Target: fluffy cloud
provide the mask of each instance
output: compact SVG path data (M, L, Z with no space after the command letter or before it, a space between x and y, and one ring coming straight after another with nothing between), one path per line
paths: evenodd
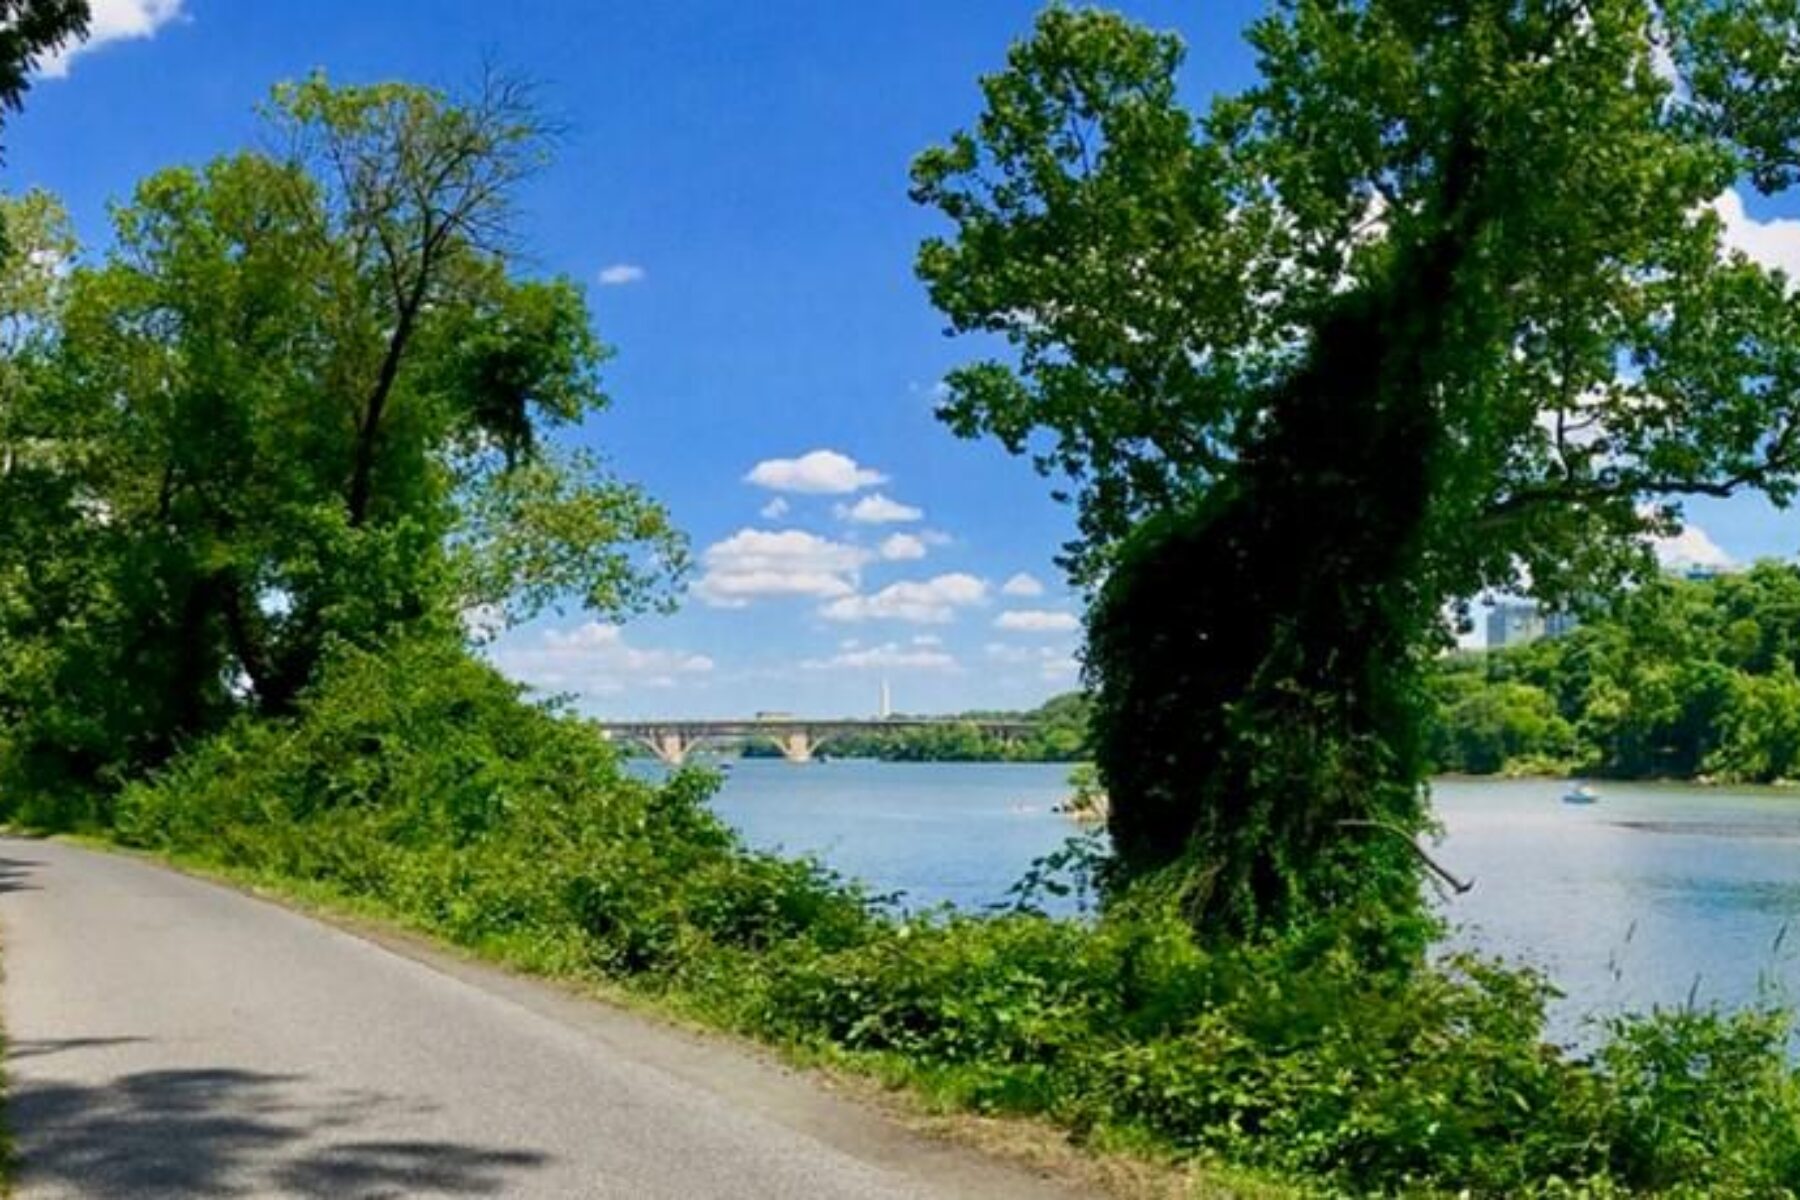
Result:
M1711 205L1723 224L1723 239L1729 247L1739 250L1752 260L1766 267L1782 269L1793 280L1800 284L1800 219L1775 219L1759 221L1749 215L1740 194L1735 189L1724 192Z
M801 665L808 670L919 670L952 671L960 669L954 656L939 648L918 645L906 646L890 642L866 648L850 647L829 658L805 660Z
M847 494L884 482L886 475L860 465L853 459L836 451L820 449L793 459L772 459L757 463L745 477L747 482L776 491L815 494Z
M152 38L162 28L182 15L182 0L92 0L89 36L83 43L66 46L42 62L41 73L48 77L60 78L68 74L72 60L114 42Z
M892 620L924 624L949 622L958 609L982 604L987 598L988 586L985 581L965 573L948 573L923 581L909 581L892 584L871 595L849 595L833 600L821 608L821 615L836 621Z
M838 505L835 511L838 517L855 523L876 524L907 523L921 520L924 514L921 509L900 503L879 492L862 498L853 505Z
M499 670L518 681L548 692L593 696L618 693L629 687L671 687L680 679L703 675L714 670L714 660L704 655L679 650L638 648L628 644L619 626L590 621L570 630L543 630L532 642L496 647L491 656Z
M777 496L772 499L758 511L764 519L775 520L787 515L791 507L790 502L785 497Z
M1074 614L1047 610L1014 610L1001 613L994 622L996 627L1006 631L1036 633L1062 633L1073 632L1079 628L1079 620Z
M639 265L627 263L616 263L603 268L598 274L598 282L604 286L623 286L643 281L647 276L647 271Z
M701 556L705 571L695 588L696 595L714 607L739 608L757 598L773 596L850 597L856 590L858 570L870 560L869 551L798 530L772 531L745 529L707 548Z
M1680 532L1671 536L1654 539L1652 545L1660 564L1668 569L1681 569L1698 568L1723 571L1734 567L1734 561L1726 551L1715 543L1705 530L1691 523Z
M924 558L928 552L925 541L915 535L904 533L896 533L889 536L881 542L878 551L881 558L887 561L912 561Z
M1010 597L1035 597L1043 595L1045 591L1044 585L1032 575L1020 571L1007 579L1000 590L1003 595Z

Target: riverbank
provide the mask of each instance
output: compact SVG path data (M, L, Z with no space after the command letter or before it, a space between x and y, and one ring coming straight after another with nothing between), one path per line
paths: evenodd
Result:
M624 776L604 744L576 721L519 705L511 689L483 668L426 648L345 659L291 721L242 723L123 792L110 807L112 836L135 846L367 907L363 910L545 976L618 988L712 1026L905 1090L929 1110L1042 1122L1094 1156L1125 1155L1207 1173L1223 1168L1334 1195L1544 1195L1552 1178L1599 1196L1654 1193L1772 1195L1788 1185L1800 1100L1780 1018L1677 1011L1614 1026L1594 1056L1549 1046L1546 985L1539 977L1460 957L1426 968L1370 971L1358 954L1359 914L1347 913L1276 943L1203 947L1177 912L1141 897L1086 920L1055 919L1023 909L980 916L941 910L896 914L820 867L750 850L716 818L709 777L681 772L657 783ZM826 779L831 767L768 771L769 780ZM993 819L1057 824L1061 816L1001 812ZM1038 890L1072 883L1046 864Z
M354 910L578 988L617 989L639 1002L903 1092L924 1111L1054 1129L1079 1154L1230 1181L1341 1196L1777 1195L1800 1182L1791 1148L1800 1132L1800 1084L1787 1060L1785 1019L1678 1009L1609 1024L1588 1052L1560 1049L1546 1018L1552 990L1541 977L1465 956L1372 968L1359 947L1386 928L1348 911L1271 942L1202 944L1176 909L1147 895L1125 896L1081 920L1045 916L1043 898L1078 888L1091 856L1042 862L1002 911L896 910L820 864L759 850L719 819L757 777L772 791L858 778L848 766L739 768L724 786L705 772L635 778L582 721L519 702L511 685L452 646L426 642L343 656L292 718L239 722L120 791L60 808L96 814L108 839ZM827 809L893 843L896 828L929 828L1015 879L995 834L1011 828L1067 836L1067 818L1009 796L1023 768L965 768L987 784L984 823L971 832L967 804L928 785L949 767L888 766L899 791L855 790L788 810L813 837ZM1526 808L1507 802L1499 827L1590 820L1550 801ZM1485 872L1474 896L1500 895L1501 874ZM896 802L926 796L923 822ZM1556 896L1559 921L1581 910Z

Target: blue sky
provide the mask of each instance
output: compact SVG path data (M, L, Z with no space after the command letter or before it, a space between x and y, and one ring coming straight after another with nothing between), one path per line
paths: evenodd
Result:
M871 712L885 677L898 707L912 712L1029 705L1073 685L1077 606L1051 562L1071 523L1030 468L991 445L957 442L931 416L934 381L976 348L948 340L910 270L915 245L937 225L906 199L907 162L977 112L976 80L1031 23L1035 2L946 0L601 3L596 0L307 0L97 0L97 39L33 91L26 113L9 125L1 187L44 186L64 197L89 245L105 244L106 206L152 170L242 147L257 136L253 108L274 82L321 68L342 81L403 78L455 86L489 59L542 80L544 99L571 129L558 161L523 197L522 233L534 267L588 283L600 335L618 351L606 374L615 409L578 436L668 503L692 538L701 571L681 613L613 629L572 614L509 633L492 651L505 669L613 716ZM1260 6L1238 0L1202 4L1147 1L1116 6L1188 38L1187 86L1196 102L1250 78L1238 31ZM1791 555L1800 541L1793 520L1752 498L1696 505L1684 553L1700 559ZM1735 224L1747 246L1800 269L1800 224L1756 205Z

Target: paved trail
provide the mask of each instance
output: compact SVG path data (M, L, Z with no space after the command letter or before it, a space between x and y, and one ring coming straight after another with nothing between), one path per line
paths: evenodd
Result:
M19 1152L19 1197L388 1197L449 1196L669 1198L1034 1198L1069 1194L963 1151L932 1143L749 1054L517 979L418 950L393 950L258 900L135 861L48 842L0 838L0 998L7 1038L5 1112Z

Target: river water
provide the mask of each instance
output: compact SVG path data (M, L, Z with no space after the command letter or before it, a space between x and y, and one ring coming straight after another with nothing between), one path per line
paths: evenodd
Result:
M1585 1015L1696 1001L1738 1005L1767 996L1800 998L1800 929L1783 934L1800 910L1800 795L1600 783L1601 803L1583 808L1559 802L1566 785L1542 781L1441 781L1433 789L1445 835L1432 851L1452 872L1476 882L1472 891L1443 903L1456 944L1546 969L1567 995L1556 1007L1561 1028ZM1053 809L1066 796L1068 767L1055 765L827 763L794 766L781 761L745 760L734 763L714 804L756 847L814 856L915 908L946 902L974 910L1006 901L1008 890L1038 858L1059 849L1076 827Z

